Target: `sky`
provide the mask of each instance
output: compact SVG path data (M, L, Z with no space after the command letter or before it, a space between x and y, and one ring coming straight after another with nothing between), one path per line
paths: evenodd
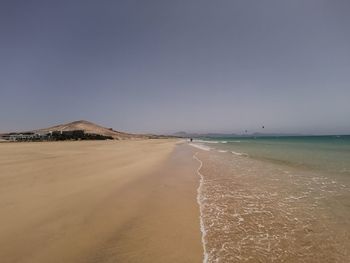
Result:
M133 132L171 133L179 131L241 133L245 130L252 132L327 134L350 134L350 0L328 0L265 0L181 0L177 1L157 0L98 0L42 0L1 0L0 5L0 131L28 130L83 119L119 130Z

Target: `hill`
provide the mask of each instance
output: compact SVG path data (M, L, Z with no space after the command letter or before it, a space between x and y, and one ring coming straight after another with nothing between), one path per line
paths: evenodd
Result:
M85 120L78 120L80 121L76 121L65 124L58 125L46 128L35 130L32 132L39 133L43 133L41 134L47 133L51 131L67 131L82 130L86 133L91 134L97 134L105 136L110 136L114 138L115 139L121 140L126 139L137 139L148 138L148 136L144 135L131 134L113 130L112 128L107 128Z

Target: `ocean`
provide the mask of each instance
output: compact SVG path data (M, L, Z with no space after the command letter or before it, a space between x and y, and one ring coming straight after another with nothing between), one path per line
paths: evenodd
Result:
M194 157L201 163L199 171L201 181L198 191L198 201L200 205L203 242L205 253L204 262L350 262L350 136L296 136L294 137L238 137L195 140L191 145L200 148Z

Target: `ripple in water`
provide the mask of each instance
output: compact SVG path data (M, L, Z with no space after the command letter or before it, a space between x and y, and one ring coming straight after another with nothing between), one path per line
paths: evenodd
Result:
M205 235L204 239L208 262L350 262L350 194L349 187L329 177L278 165L255 160L249 158L220 153L202 152L196 156L204 163L199 173L203 174L199 199L201 204L202 219Z

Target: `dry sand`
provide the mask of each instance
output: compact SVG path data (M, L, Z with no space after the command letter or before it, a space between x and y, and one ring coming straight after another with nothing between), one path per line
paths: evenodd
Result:
M192 158L193 151L189 147L177 146L174 140L147 140L143 141L61 142L45 143L4 143L0 145L0 261L8 263L17 262L153 262L202 262L202 249L199 225L199 211L196 199L198 180L196 169L198 165Z

